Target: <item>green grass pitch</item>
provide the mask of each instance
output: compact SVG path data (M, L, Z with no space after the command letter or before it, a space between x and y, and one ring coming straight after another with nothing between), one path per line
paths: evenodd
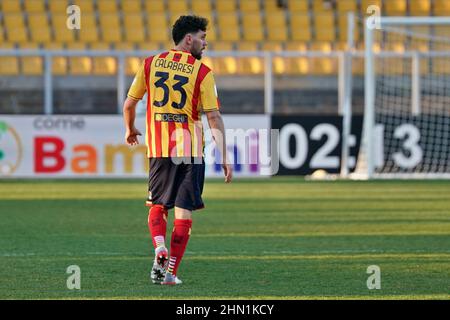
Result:
M448 299L450 290L450 181L390 181L358 182L342 181L312 182L293 177L235 181L227 186L220 180L206 180L204 195L206 209L195 213L191 239L178 274L184 282L183 286L165 287L150 284L149 275L153 254L147 227L146 180L68 180L52 181L0 180L0 299L260 299ZM69 276L66 272L69 265L78 265L81 270L81 290L68 290L66 283ZM376 264L381 270L381 289L368 290L367 285L367 267ZM169 236L174 217L171 210L168 230Z

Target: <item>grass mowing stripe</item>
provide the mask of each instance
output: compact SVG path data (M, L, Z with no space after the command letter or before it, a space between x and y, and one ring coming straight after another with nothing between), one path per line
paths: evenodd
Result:
M448 244L450 240L450 181L429 181L309 182L294 177L252 180L238 180L227 186L221 180L206 181L204 196L206 209L195 215L192 236L179 272L185 285L174 288L163 288L150 285L148 278L152 250L147 228L147 209L142 205L146 195L146 180L30 181L2 181L0 187L0 298L41 299L194 299L199 296L208 299L266 299L443 299L448 298L450 259ZM75 292L66 289L66 267L77 263L82 271L82 291ZM369 292L366 285L368 275L365 269L372 264L378 264L382 271L382 292ZM174 217L171 213L169 221L168 238Z

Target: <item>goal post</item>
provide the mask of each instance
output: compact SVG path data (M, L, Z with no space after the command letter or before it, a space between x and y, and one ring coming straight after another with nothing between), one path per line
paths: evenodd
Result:
M439 178L450 179L450 17L380 17L375 25L366 19L365 28L365 48L364 101L363 132L355 170L349 177L356 179L384 178L389 179L412 179Z

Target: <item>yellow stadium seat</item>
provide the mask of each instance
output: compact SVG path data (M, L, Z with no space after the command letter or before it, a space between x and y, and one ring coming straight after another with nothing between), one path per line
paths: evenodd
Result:
M287 41L288 37L287 33L286 20L285 15L283 11L277 11L275 12L271 12L270 15L266 15L266 19L265 17L266 22L268 41Z
M206 32L206 40L207 42L212 41L212 42L217 40L217 29L215 24L211 23L209 23Z
M279 11L280 12L275 12L268 14L266 14L265 19L267 27L269 28L273 27L274 28L281 28L286 27L286 17L284 13Z
M108 13L106 14L101 14L99 18L103 41L108 42L122 42L122 32L119 18L118 14Z
M20 5L20 1L14 0L4 0L0 3L1 5L1 11L6 14L7 13L19 13L22 11Z
M337 12L340 14L344 14L348 12L354 12L356 15L357 11L357 1L355 0L340 0L336 2L337 6Z
M134 57L127 57L125 63L125 74L128 76L132 76L136 74L142 62L140 58Z
M264 6L264 11L267 13L265 14L279 11L284 11L284 7L280 7L277 2L276 0L272 1L263 1L262 3Z
M288 36L286 27L282 27L278 28L274 27L275 28L268 28L267 33L268 31L267 39L270 41L286 41L288 40Z
M238 19L237 15L234 13L225 13L218 16L219 38L222 41L240 41L240 31Z
M0 48L1 46L1 42L2 44L5 40L4 35L4 30L2 26L0 24Z
M251 27L246 28L244 27L243 37L244 41L256 41L256 42L265 40L264 39L264 34L262 28L258 27L254 28L254 27L249 28Z
M138 70L139 67L142 62L142 58L138 57L127 57L125 60L125 74L128 76L134 76ZM122 42L123 43L119 43L115 44L115 50L124 51L134 51L135 47L132 43ZM118 69L118 64L117 67Z
M56 15L51 15L52 29L53 29L55 41L61 43L70 43L74 41L75 40L75 36L76 30L72 30L67 28L66 24L67 20L67 15L60 15L54 14Z
M207 65L212 68L214 73L220 75L229 75L236 74L238 70L238 66L236 58L232 56L226 56L222 57L217 57L209 59L208 63ZM231 42L216 42L213 47L214 51L233 51L233 46Z
M141 1L139 0L121 0L121 9L124 14L138 14L142 12L141 3Z
M49 10L51 14L51 15L58 14L66 14L66 12L68 5L69 5L67 1L63 0L58 0L60 1L48 1Z
M103 56L101 57L94 57L92 63L93 68L91 72L95 75L112 75L116 74L117 70L116 59L110 56ZM96 43L91 45L91 50L99 50L101 51L106 50L110 50L110 46L105 43Z
M67 22L68 16L64 14L51 14L50 17L51 26L55 32L57 29L62 29L66 28L67 30Z
M275 74L284 74L287 70L288 62L286 58L279 56L274 56L272 60L272 69ZM277 42L264 42L262 48L265 51L277 52L281 52L284 51L282 44L283 43Z
M394 16L402 16L406 15L406 12L407 4L406 0L390 0L384 2L385 8L385 12L387 15Z
M143 23L143 18L141 14L139 13L131 13L133 14L128 14L123 16L123 22L125 27L128 28L143 28L144 24Z
M109 31L102 29L102 40L106 42L115 43L121 42L122 40L122 36L121 31L119 28L118 30L116 29Z
M189 9L187 3L187 1L183 0L171 0L167 2L169 12L173 14L183 14L185 15L189 13Z
M99 40L97 27L84 27L82 26L78 33L79 41L87 43L91 43L98 42Z
M361 12L363 17L365 17L373 13L371 12L368 13L367 11L370 6L377 6L380 10L381 15L382 13L382 4L381 0L361 0Z
M290 12L295 13L308 13L309 11L309 7L308 0L289 0L288 3L288 7Z
M48 27L49 25L46 13L35 13L33 14L29 14L28 17L28 25L31 32L34 28L39 28Z
M409 7L410 5L409 11L411 16L429 16L430 14L431 4L430 0L409 0Z
M105 14L109 13L114 14L112 13L117 13L117 4L115 0L97 0L97 4L98 12L101 14Z
M81 14L81 29L86 28L84 27L93 28L97 26L96 18L96 15L94 14Z
M169 40L169 29L166 18L164 13L159 14L155 14L149 15L147 19L148 23L147 27L148 37L149 40L155 42L163 42Z
M30 34L31 32L31 40L38 43L48 43L52 41L50 29L47 25L47 27L39 28L35 28L31 29Z
M82 14L82 18L85 13L92 14L93 14L95 10L94 9L94 1L90 0L77 0L72 3L80 7L80 10Z
M316 58L311 58L311 70L312 74L319 75L326 75L335 74L337 71L337 62L336 58L320 57ZM331 42L315 42L311 44L311 51L332 52L332 46Z
M155 42L146 42L144 43L140 43L139 46L139 50L154 52L155 51L161 51L160 47L161 47L159 43ZM163 51L164 50L166 51L170 48L164 47Z
M256 57L247 57L238 59L238 73L243 74L247 74L251 75L258 74L262 74L264 71L264 61L262 58ZM257 44L254 42L238 42L238 50L243 51L254 51L255 53L259 51Z
M145 41L145 33L144 29L143 20L141 14L126 14L128 15L124 15L124 26L125 40L131 42L141 42Z
M99 20L101 28L112 29L116 29L120 28L120 20L118 15L113 13L107 13L103 14L103 13L99 15ZM105 30L108 31L110 30Z
M78 57L70 57L69 60L69 64L70 74L75 75L88 75L91 73L92 67L92 61L90 57L85 56L82 56ZM72 43L67 45L67 49L76 50L85 50L86 48L85 44L81 43Z
M306 57L294 57L290 58L287 58L287 66L286 73L292 75L302 75L309 74L310 68L310 60ZM296 41L292 42L288 42L286 45L286 51L290 51L305 52L307 51L307 44L304 42L299 42Z
M212 11L211 4L209 0L192 0L191 4L191 8L193 13L197 14L197 12L203 12L203 13L207 12L212 13Z
M236 13L236 4L235 0L216 0L216 11L218 15L225 13Z
M240 0L239 3L241 12L248 13L256 13L260 12L259 0Z
M301 14L291 14L291 39L294 41L310 41L312 38L311 24L309 15L300 13Z
M256 13L247 13L242 15L243 25L243 39L246 41L260 41L264 40L264 32L262 24L260 12Z
M23 28L25 28L25 21L23 16L20 12L19 14L10 14L3 16L6 29Z
M27 11L27 13L41 13L45 12L45 5L44 0L24 0L24 3L25 11Z
M434 9L433 11L434 15L439 16L450 16L450 1L446 0L434 0Z
M43 61L42 57L38 56L23 56L25 57L21 57L21 66L22 74L27 75L41 75L43 72ZM38 49L38 45L35 43L24 43L20 45L20 49L30 50L37 49Z
M52 74L55 75L65 75L67 72L67 58L62 56L54 56L52 59ZM63 45L59 43L46 43L48 44L44 44L44 48L50 50L63 50Z
M334 17L333 13L321 13L316 15L315 16L315 25L316 41L334 41L335 39L335 32Z
M23 43L28 41L28 36L26 26L25 28L24 18L22 14L11 13L4 16L4 23L6 31L7 40L11 42L19 42Z
M28 40L28 36L25 28L8 28L7 31L7 40L11 42L21 43L22 42L27 42Z
M6 76L18 75L19 73L19 61L17 57L15 56L0 56L0 74ZM0 45L1 49L14 49L14 48L13 44L9 43L1 43Z
M330 1L319 0L315 0L313 1L312 2L312 6L314 14L326 12L333 12L332 2Z
M165 6L165 1L157 0L145 0L144 3L145 3L145 7L147 14L151 14L162 13L166 11Z

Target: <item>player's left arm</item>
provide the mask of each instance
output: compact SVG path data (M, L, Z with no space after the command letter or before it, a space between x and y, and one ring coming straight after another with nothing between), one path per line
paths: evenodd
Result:
M225 127L221 114L219 110L220 104L218 97L217 90L212 72L209 72L202 81L201 88L201 101L203 110L206 114L208 122L212 135L217 147L220 151L222 157L221 161L226 183L232 182L232 167L228 161L226 144Z

